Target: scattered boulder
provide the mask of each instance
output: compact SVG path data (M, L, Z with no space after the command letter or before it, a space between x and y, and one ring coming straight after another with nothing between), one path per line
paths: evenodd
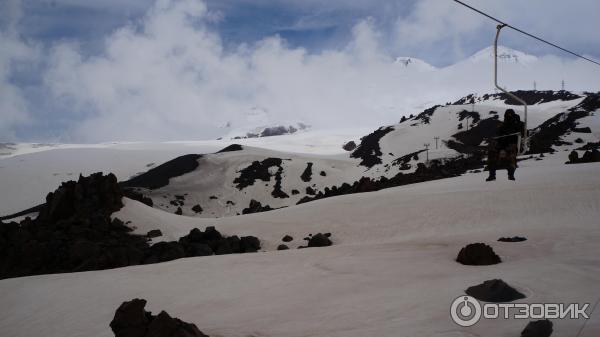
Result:
M528 240L526 239L528 238L518 236L515 236L511 237L502 237L498 239L498 241L503 242L520 242Z
M599 149L590 149L592 150L585 151L582 157L580 159L578 152L574 150L570 153L568 157L569 161L565 163L568 164L588 163L595 162L600 162L600 151L597 150Z
M296 189L292 189L291 191L292 195L297 195L301 193Z
M553 323L546 319L547 320L530 321L525 328L521 333L521 337L548 337L552 335L553 329Z
M311 181L312 173L312 169L313 163L308 161L307 166L303 172L300 177L302 181L306 182L310 182Z
M284 244L280 244L277 248L277 250L288 250L289 248L288 246Z
M320 174L322 176L326 176L326 172L325 171L321 171Z
M356 149L357 145L354 141L350 141L348 142L341 147L346 151L352 151ZM404 115L403 118L405 118Z
M240 239L240 247L241 253L249 253L256 252L261 248L259 239L253 236L245 236Z
M242 214L249 214L263 212L273 210L269 205L262 206L260 202L253 199L252 199L248 207L242 210Z
M289 235L285 235L282 239L283 242L289 242L293 241L293 237Z
M182 211L181 207L178 207L176 211L175 212L176 215L182 215L183 212Z
M492 279L484 282L478 285L470 287L464 291L465 293L481 301L497 303L504 302L509 302L527 297L499 279Z
M309 238L308 241L308 247L320 247L331 246L332 242L329 238L329 237L324 234L320 233L317 233Z
M197 204L193 206L191 210L197 214L202 213L203 211L202 207L198 204Z
M204 334L193 324L182 321L176 318L172 318L167 312L161 311L156 317L149 312L144 310L147 301L143 299L134 299L122 303L117 310L113 319L110 324L112 330L116 337L209 337Z
M153 229L155 230L150 230L146 235L148 238L152 238L159 237L163 235L161 231L158 229Z
M501 261L500 257L495 253L491 247L483 243L474 243L468 245L461 249L456 259L456 261L462 264L467 265L491 265L500 263Z

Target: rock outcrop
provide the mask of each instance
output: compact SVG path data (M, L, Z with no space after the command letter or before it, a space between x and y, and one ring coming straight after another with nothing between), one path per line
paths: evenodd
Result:
M195 324L184 322L177 318L173 318L163 310L156 316L152 314L144 309L147 301L143 299L134 299L122 303L116 311L114 318L110 323L110 327L115 335L115 337L209 337L198 329Z

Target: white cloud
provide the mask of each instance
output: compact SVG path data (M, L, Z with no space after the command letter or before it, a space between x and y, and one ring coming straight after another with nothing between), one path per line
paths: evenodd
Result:
M14 84L11 80L12 70L18 62L32 62L39 58L39 49L35 46L20 39L17 30L17 26L22 14L19 0L9 0L3 4L0 8L5 13L5 17L0 28L5 27L0 32L0 44L1 48L0 55L0 141L11 140L16 140L15 128L24 125L30 121L30 115L28 109L28 105L21 88Z
M600 3L596 0L550 1L546 0L531 0L527 1L515 0L465 0L466 3L510 24L563 46L586 53L594 53L599 57L597 46L600 42L600 36L596 33L600 27L597 20L597 14L600 10ZM488 36L491 43L497 23L462 6L451 0L419 0L408 16L398 18L396 25L396 43L408 50L426 50L435 45L450 43L455 45L454 53L460 58L464 48L473 48L473 41ZM559 51L513 31L503 34L502 41L516 48L545 53L552 53L561 55Z
M319 127L376 126L397 121L401 116L417 112L433 104L441 103L475 92L491 92L491 57L475 61L471 59L446 68L434 69L430 67L398 64L387 51L384 34L377 29L373 19L364 19L353 28L351 40L345 48L312 53L300 48L291 48L279 37L267 38L253 45L242 45L233 51L225 51L220 38L208 25L215 17L200 0L159 0L138 23L125 26L106 36L102 53L87 57L75 42L59 43L43 54L13 35L11 52L0 50L0 92L10 98L1 100L12 108L3 108L0 130L5 134L28 121L27 102L19 88L10 83L10 60L48 60L43 72L43 91L49 93L54 101L63 102L73 119L65 132L64 139L79 141L204 139L217 137L228 132L221 127L229 122L242 129L255 118L248 115L257 111L266 111L260 122L283 123L303 122ZM565 79L569 90L600 90L600 79L587 64L579 61L567 61L554 57L544 57L529 63L502 65L502 81L511 89L531 88L535 79L540 89L560 89L560 80ZM404 44L435 44L439 38L460 38L483 25L480 19L445 3L429 14L417 5L413 15L398 24L398 33Z

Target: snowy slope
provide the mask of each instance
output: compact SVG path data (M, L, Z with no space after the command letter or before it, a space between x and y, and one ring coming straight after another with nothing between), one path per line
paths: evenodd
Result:
M425 143L430 145L429 160L458 157L462 155L460 146L450 146L448 142L461 143L465 140L457 134L475 130L482 124L483 132L492 133L498 120L507 108L513 108L522 114L520 107L512 105L501 95L490 94L481 96L468 96L452 104L431 107L420 114L404 120L398 124L383 127L362 138L361 144L354 152L332 156L328 155L293 154L244 146L240 151L203 155L196 169L181 176L173 178L164 186L141 189L142 193L152 198L155 207L172 213L181 210L182 214L203 217L218 217L242 214L254 200L265 206L276 208L291 206L319 191L346 183L352 184L365 176L372 179L391 178L400 173L407 174L415 172L417 165L426 163ZM563 112L567 113L582 103L586 96L582 94L551 92L526 92L531 103L528 116L528 128L535 131L541 124ZM579 121L579 127L590 127L597 134L570 134L563 137L581 138L583 142L597 142L600 129L597 125L598 116L590 116ZM485 139L479 136L479 141L469 145L485 148ZM240 186L240 181L245 175L249 176L248 186ZM307 179L302 179L302 173L308 169L313 174ZM561 150L579 148L581 144L573 143ZM282 164L265 164L272 159L279 160ZM192 209L199 206L201 212ZM466 115L470 116L467 127Z
M528 296L523 302L563 302L594 303L600 291L600 267L597 262L600 234L597 219L600 212L600 164L565 165L558 161L525 162L520 169L518 183L500 180L492 184L482 182L484 173L372 192L322 200L271 212L211 220L176 216L131 201L116 215L141 227L160 228L169 236L176 237L195 226L213 225L226 234L256 235L262 239L266 253L190 258L160 264L91 272L38 276L0 281L0 336L112 336L108 325L119 303L135 297L147 298L149 311L164 311L193 323L210 336L485 336L518 336L528 321L522 320L483 321L470 328L461 328L450 321L449 304L468 287L493 278L501 278ZM461 247L468 243L481 241L491 244L504 261L499 265L480 267L458 265L454 260ZM292 234L296 245L305 234L318 232L333 232L334 247L272 252L284 234ZM573 320L555 320L553 336L573 336L584 322ZM581 336L597 336L600 331L600 317L596 311ZM522 243L499 243L496 238L521 234L529 239Z
M0 160L1 215L14 213L41 203L45 195L65 180L75 179L80 173L87 174L98 171L113 172L123 181L140 174L181 155L192 153L203 154L196 170L171 179L168 185L141 191L152 198L155 207L175 214L180 206L182 214L203 217L219 217L240 214L255 200L266 206L277 208L295 205L302 199L331 187L354 183L364 177L378 179L382 177L391 178L400 173L409 174L416 170L418 163L426 163L425 144L429 144L429 159L452 158L462 155L456 146L448 147L449 142L462 142L456 135L467 130L465 115L471 115L468 121L470 130L486 123L502 116L505 109L512 108L522 115L521 107L510 104L502 94L468 95L451 104L430 107L421 113L394 125L386 126L366 136L369 130L309 130L290 135L259 138L194 142L148 143L122 143L93 145L15 146L18 150ZM528 91L524 93L529 101L528 127L531 131L561 113L567 114L584 101L586 95L581 93ZM594 114L593 107L589 116L576 120L580 128L590 127L591 133L567 132L560 137L567 143L554 148L564 152L562 161L567 161L568 153L586 143L594 143L600 140L600 112ZM267 179L254 179L245 187L236 182L255 161L261 163L269 158L281 159L281 165L269 166ZM340 146L351 139L360 144L361 135L364 143L351 153L342 150ZM224 153L211 154L233 143L243 144L243 150ZM300 177L310 164L312 174L306 182ZM276 194L279 166L281 166L279 189L283 194ZM175 202L176 196L185 196L183 203ZM201 212L191 210L196 204L202 208ZM479 147L485 146L485 141L481 139Z
M153 143L144 142L134 143L72 144L41 144L23 143L10 145L10 149L0 151L5 154L0 156L0 215L12 214L44 202L46 194L52 191L64 181L76 179L79 174L88 175L94 172L113 172L119 180L126 180L133 176L174 158L189 153L213 153L234 143L286 152L337 156L346 152L342 149L342 145L351 139L358 142L360 137L370 131L367 127L342 130L312 130L292 135L236 140L188 141Z

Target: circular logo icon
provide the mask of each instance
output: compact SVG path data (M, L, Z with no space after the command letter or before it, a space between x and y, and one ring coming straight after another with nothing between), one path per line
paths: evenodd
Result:
M474 298L470 296L458 296L452 303L450 312L453 321L457 324L464 327L468 327L472 326L477 323L480 319L482 314L482 309L478 301Z

